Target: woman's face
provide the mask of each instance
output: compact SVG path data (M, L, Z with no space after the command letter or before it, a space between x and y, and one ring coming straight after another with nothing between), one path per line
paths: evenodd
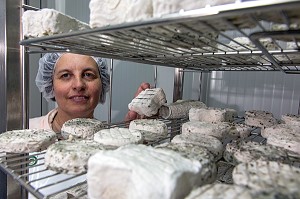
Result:
M98 103L102 87L99 73L97 65L93 58L89 56L67 53L69 54L63 54L57 62L55 68L53 78L53 86L54 94L58 107L59 111L62 111L70 117L93 117L94 110Z

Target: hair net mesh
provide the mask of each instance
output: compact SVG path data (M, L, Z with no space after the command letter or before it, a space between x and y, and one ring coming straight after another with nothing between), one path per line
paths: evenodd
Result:
M53 74L55 65L57 61L62 55L61 53L46 53L39 61L39 67L36 78L36 84L39 90L39 91L43 93L43 97L48 101L52 100L54 99L53 86ZM110 75L108 74L108 70L106 60L103 59L98 57L92 57L96 62L98 66L102 84L102 91L100 95L100 99L99 102L103 104L105 102L106 96L106 92L109 91L110 79Z

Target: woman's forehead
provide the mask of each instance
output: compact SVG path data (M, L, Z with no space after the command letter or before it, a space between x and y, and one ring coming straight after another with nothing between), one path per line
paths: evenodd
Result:
M56 64L56 67L54 68L74 67L93 67L96 69L98 69L97 63L95 61L92 57L85 55L73 54L69 53L65 53L59 58Z

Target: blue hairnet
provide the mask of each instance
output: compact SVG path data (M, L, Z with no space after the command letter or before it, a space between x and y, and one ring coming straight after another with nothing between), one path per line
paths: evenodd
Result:
M47 101L54 100L53 87L53 74L55 65L58 60L63 54L61 53L46 53L39 61L39 67L35 81L39 91L43 93L43 96ZM108 74L108 70L106 60L103 59L98 57L92 57L96 62L98 66L102 84L102 93L101 91L99 102L103 104L105 101L106 97L106 93L109 89L110 81L110 75Z

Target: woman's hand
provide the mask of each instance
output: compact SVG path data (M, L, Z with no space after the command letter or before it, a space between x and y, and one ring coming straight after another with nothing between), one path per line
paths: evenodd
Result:
M125 121L130 121L136 119L141 119L144 117L140 115L134 111L129 110L125 117ZM150 88L150 84L148 83L144 82L142 83L141 83L136 92L134 96L135 97L141 92L146 89L149 89Z

